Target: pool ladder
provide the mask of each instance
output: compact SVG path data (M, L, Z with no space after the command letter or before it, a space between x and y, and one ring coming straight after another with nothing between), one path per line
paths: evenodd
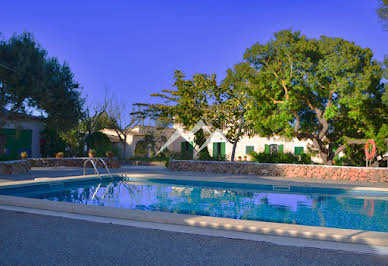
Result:
M96 174L97 174L101 182L102 180L102 178L99 172L97 167L97 163L95 162L101 161L103 164L105 168L110 176L113 182L113 180L114 180L112 175L109 170L105 161L101 158L97 158L93 159L91 158L87 158L84 163L83 170L83 175L86 175L86 166L88 162L92 162L91 163L94 169Z

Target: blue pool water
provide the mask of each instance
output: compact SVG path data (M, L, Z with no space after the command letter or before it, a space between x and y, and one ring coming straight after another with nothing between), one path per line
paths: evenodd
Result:
M0 189L0 194L85 204L152 211L172 212L176 213L274 222L305 225L388 232L388 194L368 194L338 189L272 186L266 185L257 185L201 182L177 180L152 181L123 181L120 177L114 182L104 181L103 183L90 181L81 181L3 189Z

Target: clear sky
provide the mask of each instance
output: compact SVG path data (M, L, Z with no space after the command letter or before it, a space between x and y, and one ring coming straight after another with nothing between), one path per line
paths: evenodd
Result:
M69 64L77 80L84 89L83 93L88 96L88 102L99 102L103 100L106 88L124 103L147 102L155 101L149 94L171 87L174 70L180 69L189 76L195 73L216 73L219 80L224 77L226 69L241 61L244 50L257 42L264 43L272 37L274 32L284 29L300 30L309 37L319 38L320 34L350 40L363 47L370 47L378 60L383 60L384 54L388 55L388 32L383 31L376 15L377 0L288 0L216 1L186 0L130 1L68 0L64 1L22 0L2 0L0 8L0 31L5 39L15 33L32 32L40 44L52 55Z

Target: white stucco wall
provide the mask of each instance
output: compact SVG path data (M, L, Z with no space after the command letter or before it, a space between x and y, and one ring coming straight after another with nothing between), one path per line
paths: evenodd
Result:
M303 147L305 153L307 152L308 146L313 143L309 140L299 140L295 138L291 140L287 140L283 138L275 136L276 137L267 138L256 135L252 137L244 136L241 139L237 144L235 157L236 161L240 155L243 160L246 155L246 146L254 146L254 151L259 153L264 152L265 144L276 144L278 145L283 144L283 153L294 153L294 147ZM170 128L162 130L164 135L168 138L172 136L175 132L179 131L181 136L176 139L172 144L167 147L171 152L181 152L181 142L187 141L191 142L194 141L194 134L189 131L185 130L179 125L174 125L174 128ZM151 127L146 127L146 130L134 130L134 132L128 136L127 140L126 157L131 157L135 155L136 142L144 139L144 135L147 131L157 131L158 129ZM212 156L213 150L213 142L225 142L225 150L227 158L230 159L233 147L233 145L229 142L219 133L215 133L211 138L207 148ZM117 136L114 130L105 129L100 132L106 133L105 134ZM313 161L320 162L320 158L314 156Z

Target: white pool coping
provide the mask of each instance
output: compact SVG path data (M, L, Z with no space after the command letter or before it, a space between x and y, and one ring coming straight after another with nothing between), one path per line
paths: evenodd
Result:
M198 228L214 229L232 232L236 232L293 238L298 238L323 241L331 241L342 243L362 244L367 245L388 247L388 233L384 232L380 232L357 230L330 228L326 227L310 226L278 223L255 221L215 217L190 215L182 214L128 209L102 206L86 205L37 199L0 195L0 204L3 208L8 207L22 208L45 211L60 212L79 215L87 215L95 217L103 217L107 219L118 219L132 221ZM21 186L35 184L41 184L65 181L78 180L96 179L96 176L80 176L76 177L70 177L43 179L35 181L27 181L5 182L0 185L0 187L6 187Z

